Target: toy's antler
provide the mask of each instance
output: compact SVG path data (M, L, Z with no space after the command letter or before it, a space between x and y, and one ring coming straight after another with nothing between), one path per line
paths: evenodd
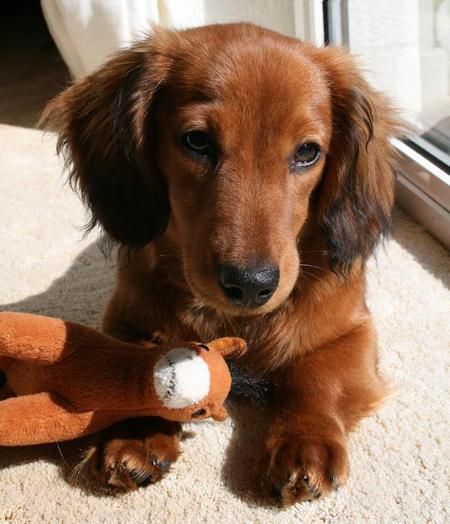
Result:
M247 347L246 342L242 339L234 337L223 337L208 343L208 347L218 352L222 357L226 358L231 356L238 357L242 355L246 351Z

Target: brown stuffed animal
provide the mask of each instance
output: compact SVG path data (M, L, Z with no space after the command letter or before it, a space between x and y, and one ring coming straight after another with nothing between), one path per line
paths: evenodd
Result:
M210 416L217 421L227 418L227 411L223 405L231 386L231 377L224 358L242 353L246 346L241 338L223 338L212 341L208 345L185 341L174 346L157 346L153 349L119 341L85 326L57 319L27 314L3 312L0 316L0 369L6 374L7 384L16 396L0 401L0 446L9 446L38 444L72 439L92 433L127 418L145 416L157 416L176 421L200 420Z

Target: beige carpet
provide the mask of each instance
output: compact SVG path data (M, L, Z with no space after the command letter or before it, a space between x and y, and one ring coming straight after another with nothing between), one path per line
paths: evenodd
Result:
M256 458L250 451L256 448L264 415L246 407L233 407L231 420L224 423L203 423L193 427L197 435L185 442L184 453L170 475L159 484L130 494L115 496L91 489L81 478L75 486L69 482L71 465L75 464L82 442L20 449L0 448L0 522L179 523L210 522L242 523L339 522L450 522L449 469L449 420L450 262L448 253L417 225L398 211L395 218L396 233L376 262L370 264L369 301L379 329L381 350L381 368L397 385L397 392L375 416L365 421L350 442L352 473L348 485L330 497L284 510L261 505L253 491ZM95 234L83 240L81 229L84 219L82 207L61 177L61 164L54 155L54 138L30 129L0 125L0 308L58 316L96 326L113 282L112 263L105 260L96 248Z

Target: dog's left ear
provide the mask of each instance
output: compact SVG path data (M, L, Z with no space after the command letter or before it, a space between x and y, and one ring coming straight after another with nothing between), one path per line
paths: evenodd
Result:
M380 240L389 233L391 225L391 211L394 193L394 149L390 141L392 137L400 134L400 127L396 119L394 111L384 97L369 86L348 54L342 50L330 48L320 50L322 62L327 72L331 98L333 127L331 142L324 170L324 175L317 192L319 223L329 250L330 268L339 273L344 273L350 269L354 261L360 256L364 261L373 251Z

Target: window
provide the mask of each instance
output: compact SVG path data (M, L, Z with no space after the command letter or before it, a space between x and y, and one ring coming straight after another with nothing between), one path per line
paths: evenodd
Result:
M450 0L347 0L323 0L323 13L325 32L325 41L330 44L342 44L361 57L371 84L390 95L396 106L401 109L401 116L414 132L407 140L394 142L399 151L400 157L397 185L397 200L408 212L427 227L437 238L450 248Z

